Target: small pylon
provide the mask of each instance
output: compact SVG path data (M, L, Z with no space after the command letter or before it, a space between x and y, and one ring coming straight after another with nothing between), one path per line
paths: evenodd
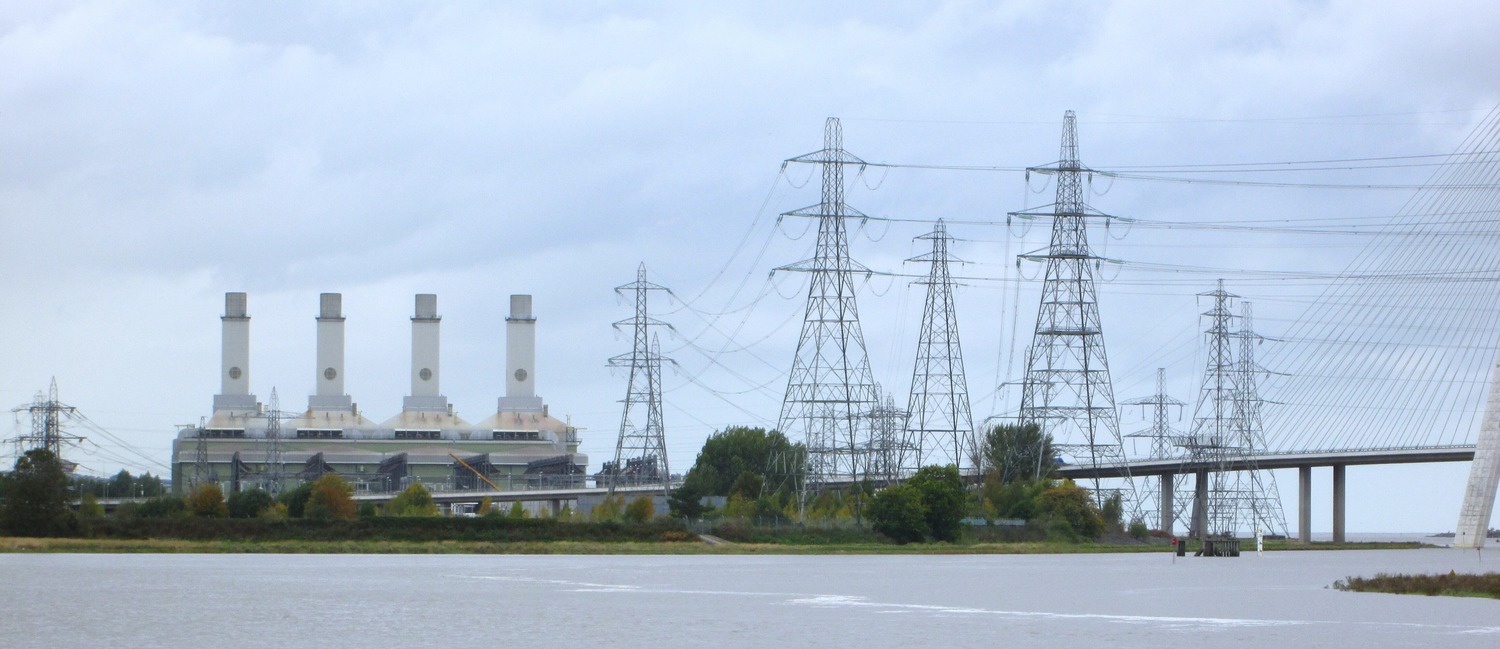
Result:
M961 470L977 467L974 431L957 321L952 279L948 264L963 261L949 254L950 237L941 218L932 231L915 239L932 241L932 251L908 260L930 263L928 278L913 283L927 286L927 291L909 399L908 437L917 443L917 466L935 463L953 465Z
M671 360L662 357L656 335L649 330L654 327L671 329L670 324L649 317L648 294L652 291L661 291L671 295L671 291L665 287L648 282L645 265L638 267L637 281L615 288L618 294L634 293L635 305L634 316L613 324L617 328L629 326L633 343L631 352L610 358L610 366L628 368L629 376L614 460L601 470L600 477L608 482L609 493L613 494L619 485L661 484L664 496L670 489L671 482L662 413L661 365Z
M280 411L277 391L273 386L269 400L269 409L265 412L266 422L266 451L261 473L262 488L274 497L280 494L283 488L283 480L285 472L285 463L281 429L282 420L288 418L288 414Z
M1183 434L1172 427L1170 421L1171 409L1176 407L1180 411L1187 404L1166 394L1164 374L1165 368L1157 368L1155 395L1125 401L1121 405L1137 405L1149 410L1152 422L1151 427L1125 436L1132 438L1147 438L1151 440L1150 457L1160 459L1170 458L1175 455L1177 446L1182 443ZM1161 479L1171 481L1173 476L1164 476L1157 479L1147 479L1138 489L1141 501L1140 510L1145 520L1158 521L1163 531L1171 533L1175 516L1173 511L1163 509L1162 490L1172 488L1172 483L1160 483Z
M1171 426L1170 421L1171 409L1176 407L1180 410L1187 404L1166 394L1164 376L1165 368L1157 368L1155 395L1123 401L1121 405L1138 405L1149 410L1152 421L1151 427L1125 436L1131 438L1147 438L1151 440L1150 457L1161 459L1172 457L1182 440L1182 433Z
M896 407L893 396L885 392L882 405L870 411L870 427L871 433L869 458L864 477L885 484L889 484L912 474L920 467L920 445L908 427L911 412Z

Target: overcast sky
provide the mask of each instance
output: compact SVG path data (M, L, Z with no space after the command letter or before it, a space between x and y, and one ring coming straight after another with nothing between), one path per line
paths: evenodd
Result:
M313 385L314 318L320 291L345 294L348 392L377 422L397 413L408 382L412 294L436 292L443 321L443 391L469 421L485 419L503 389L503 321L510 293L532 293L538 322L538 390L554 412L581 426L592 471L612 453L626 379L603 364L630 344L609 325L631 314L611 289L632 280L638 263L681 298L652 304L682 334L662 341L681 368L665 378L671 465L684 472L707 434L730 424L774 425L801 318L805 277L769 271L810 255L811 224L774 216L817 201L814 170L781 161L820 148L825 117L844 118L846 149L870 162L1001 167L1000 171L873 169L850 177L849 204L886 217L1004 223L1006 212L1052 201L1046 179L1012 170L1055 160L1062 111L1077 110L1083 160L1094 168L1340 159L1450 153L1499 101L1500 15L1489 0L1434 2L1112 2L910 3L883 10L866 3L498 3L24 2L0 10L0 266L8 297L0 314L0 406L23 405L55 375L65 401L164 464L175 427L208 416L219 370L219 321L224 291L249 292L252 390L265 402L275 386L285 408L302 408ZM996 385L1017 375L1036 309L1035 281L1011 291L1016 255L1045 245L1046 223L952 226L969 281L958 304L976 420L1016 407ZM1193 402L1202 373L1195 294L1211 288L1214 272L1138 273L1127 265L1099 289L1118 398L1150 394L1156 367L1167 367L1169 392ZM1163 221L1365 218L1398 214L1412 192L1277 189L1095 180L1089 202L1110 213ZM1116 227L1095 232L1095 248L1110 258L1198 267L1340 271L1365 242L1277 233L1240 234ZM1468 464L1350 469L1349 530L1359 532L1452 530ZM862 287L860 304L875 377L905 405L923 294L903 279L876 276ZM923 272L901 260L924 251L912 240L928 223L868 223L850 243L853 256L879 271ZM1270 282L1229 278L1229 288L1255 302L1259 329L1268 335L1296 320L1316 286L1275 294ZM1421 185L1432 169L1391 167L1339 175L1308 172L1276 181ZM101 440L75 457L91 472L160 470ZM1328 531L1328 471L1316 472L1314 528ZM1295 473L1284 474L1281 492L1295 521ZM1125 433L1148 425L1126 410Z

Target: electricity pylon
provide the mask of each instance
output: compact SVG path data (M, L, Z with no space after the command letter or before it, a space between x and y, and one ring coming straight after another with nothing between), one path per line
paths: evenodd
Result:
M273 386L269 401L269 409L266 414L266 452L264 465L262 469L262 488L274 498L282 492L285 462L283 445L281 439L281 420L291 418L291 413L283 413L279 408L279 398L276 390Z
M1033 340L1028 350L1019 416L1021 423L1035 423L1054 439L1056 449L1077 463L1096 468L1123 464L1124 457L1095 288L1095 270L1103 258L1094 254L1087 241L1088 220L1112 218L1088 207L1083 198L1083 177L1094 172L1079 162L1075 114L1065 112L1060 161L1048 166L1031 168L1027 171L1056 175L1056 198L1049 212L1026 210L1011 215L1026 218L1045 216L1052 219L1051 241L1045 252L1025 254L1021 258L1045 264L1045 276ZM1125 488L1104 493L1097 470L1093 476L1095 502L1102 505L1109 495L1120 494L1133 518L1139 516L1139 503L1126 469Z
M1125 401L1122 405L1138 405L1150 411L1152 423L1150 428L1126 436L1133 438L1149 438L1151 442L1150 457L1160 459L1172 457L1183 442L1183 434L1170 425L1171 408L1181 409L1187 404L1166 394L1163 368L1157 368L1156 391L1154 395ZM1175 489L1174 476L1162 475L1154 486L1149 479L1139 493L1141 500L1140 512L1148 520L1158 521L1161 531L1172 533L1175 513L1163 497L1164 491L1170 496Z
M837 118L827 118L823 149L788 160L821 166L821 199L818 204L783 214L818 219L818 232L814 257L776 269L811 273L803 324L778 421L778 429L792 441L805 444L805 461L800 457L780 457L771 471L794 479L801 507L810 488L815 490L832 481L859 479L870 442L866 421L879 402L858 315L854 275L869 275L869 269L849 258L848 222L866 216L844 203L844 172L846 165L864 165L863 161L843 150L841 125Z
M1255 362L1255 347L1265 339L1253 330L1251 303L1241 301L1240 329L1229 335L1239 343L1239 357L1235 360L1238 376L1234 417L1236 433L1244 456L1241 464L1248 468L1234 473L1233 492L1238 494L1236 522L1244 521L1254 528L1288 536L1288 530L1277 484L1271 471L1257 469L1256 458L1268 449L1260 414L1262 405L1267 402L1259 396L1257 375L1267 371Z
M919 467L920 446L910 433L907 427L911 412L896 407L893 396L885 392L883 404L870 411L870 436L868 461L865 472L867 477L888 484L913 474Z
M12 409L13 413L27 413L31 419L30 433L12 438L18 457L29 450L44 449L52 453L67 473L71 473L76 465L62 459L63 446L76 444L86 438L68 433L64 426L65 420L79 418L78 409L60 401L56 378L54 376L46 393L38 391L30 404L18 406Z
M1186 459L1214 468L1197 472L1189 529L1194 536L1264 530L1285 534L1287 530L1278 488L1270 471L1257 470L1255 458L1267 449L1259 410L1265 401L1258 395L1257 375L1266 371L1254 361L1254 349L1264 338L1252 330L1249 304L1242 303L1238 330L1233 329L1232 299L1240 297L1224 290L1220 279L1215 290L1200 295L1213 298L1213 307L1202 315L1210 322L1205 334L1207 361L1191 434L1184 439Z
M661 368L663 361L672 362L661 355L658 340L650 328L661 327L672 329L670 325L649 316L648 295L650 291L661 291L671 295L671 291L665 287L648 282L645 265L640 264L636 281L616 288L617 294L633 293L635 308L633 317L613 323L616 328L629 327L632 334L632 351L609 359L610 366L628 368L629 377L613 463L607 463L600 475L607 479L610 495L622 484L633 485L660 484L664 495L670 491L671 480L664 434L662 409Z
M973 423L957 323L950 263L963 261L949 254L950 237L941 218L932 231L915 239L932 241L932 251L907 260L930 263L928 278L913 283L927 286L927 291L909 399L908 438L916 443L918 451L917 465L952 464L961 469L976 467Z
M1156 391L1152 396L1132 399L1122 402L1122 405L1139 405L1151 413L1152 423L1151 427L1125 436L1132 438L1147 438L1151 440L1151 458L1161 459L1172 457L1175 453L1175 448L1181 445L1182 433L1171 426L1170 421L1171 408L1184 408L1186 403L1165 394L1164 368L1157 368Z

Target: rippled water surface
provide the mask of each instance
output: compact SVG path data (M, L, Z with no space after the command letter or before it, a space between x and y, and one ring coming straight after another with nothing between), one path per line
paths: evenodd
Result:
M493 647L605 647L627 641L665 646L796 647L1037 646L1158 647L1203 643L1208 646L1500 647L1500 600L1345 593L1327 588L1336 578L1384 572L1500 571L1500 556L1445 549L1412 550L1283 552L1220 559L1184 558L1173 563L1169 555L886 556L628 556L0 555L0 647Z

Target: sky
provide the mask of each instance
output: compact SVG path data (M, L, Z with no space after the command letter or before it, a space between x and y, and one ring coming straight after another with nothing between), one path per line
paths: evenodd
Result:
M1450 154L1500 101L1493 62L1500 61L1500 14L1487 2L1157 2L705 3L26 2L0 8L0 269L7 295L0 319L0 407L24 405L55 376L63 399L159 465L101 438L77 451L86 471L162 471L176 428L212 414L224 292L249 293L252 392L296 409L313 389L314 322L319 292L344 293L347 391L375 421L396 414L408 388L412 294L436 292L443 321L443 391L465 419L483 420L503 391L504 319L510 293L533 294L538 324L537 387L553 412L581 427L591 472L613 453L626 377L604 363L631 344L610 325L632 314L613 287L632 281L639 263L676 298L653 295L652 314L667 322L666 426L672 470L686 471L706 436L728 425L774 426L801 322L806 276L771 270L808 257L816 229L780 214L817 202L815 169L782 161L820 148L825 117L841 117L846 149L867 161L900 164L850 173L847 202L868 214L906 220L865 222L851 240L851 255L877 271L914 274L928 220L948 218L965 277L957 308L976 420L1015 411L1015 394L998 386L1017 377L1037 305L1037 268L1014 259L1046 245L1047 223L1005 215L1050 201L1048 178L1020 170L1056 160L1062 112L1076 110L1082 161L1098 170ZM1227 288L1255 303L1256 329L1270 337L1295 326L1325 286L1273 278L1266 270L1336 273L1354 263L1369 238L1276 231L1131 226L1123 221L1091 232L1097 253L1126 262L1101 269L1100 306L1118 399L1154 392L1155 368L1166 367L1168 393L1194 403L1203 372L1199 294L1228 272ZM1250 181L1380 186L1375 189L1249 186L1093 177L1088 202L1105 212L1158 223L1377 223L1403 210L1432 167L1396 165L1237 176ZM1469 466L1453 464L1350 468L1348 529L1355 532L1451 531ZM861 282L861 319L875 378L905 404L924 289L884 273ZM1315 471L1314 529L1328 530L1329 470ZM1441 439L1473 442L1472 406ZM1295 473L1277 474L1289 519L1295 520ZM1126 407L1122 433L1150 426ZM1477 324L1470 333L1492 345L1500 330Z

